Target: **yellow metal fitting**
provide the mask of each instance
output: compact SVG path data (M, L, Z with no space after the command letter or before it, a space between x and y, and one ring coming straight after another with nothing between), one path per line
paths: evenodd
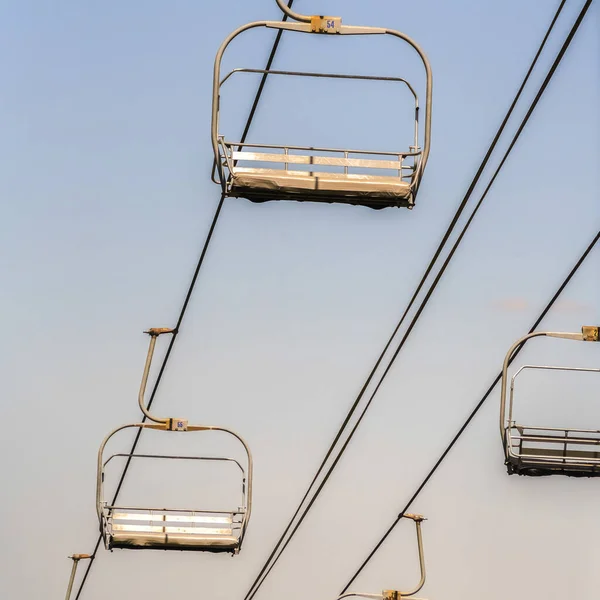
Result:
M171 328L151 328L144 332L152 336L158 336L164 333L171 333L175 330Z
M316 15L311 15L311 31L315 33L340 33L342 22L341 17L324 16Z
M593 341L597 342L600 341L599 333L600 327L596 326L582 326L582 333L584 341Z
M421 515L408 513L407 513L403 515L406 519L407 518L411 519L416 522L421 522L427 519Z
M169 418L166 424L166 428L171 431L188 431L188 421L183 419Z

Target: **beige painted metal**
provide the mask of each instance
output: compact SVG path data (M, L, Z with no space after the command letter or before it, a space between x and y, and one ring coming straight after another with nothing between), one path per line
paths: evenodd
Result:
M308 156L289 154L257 153L258 152L233 151L231 157L233 161L237 161L241 160L296 164L355 167L398 170L402 169L403 165L401 161L343 158L319 156Z
M592 368L540 365L523 365L515 372L510 381L510 392L508 388L508 367L516 350L532 337L549 337L579 341L598 342L598 326L583 326L581 333L563 332L533 332L517 340L508 351L503 364L501 388L500 421L500 429L505 455L505 462L509 475L514 473L533 476L559 474L580 477L593 477L600 476L600 429L586 429L528 426L517 423L513 418L515 379L526 369L600 373L600 368ZM594 450L585 447L594 446Z
M144 415L154 423L136 423L123 425L113 430L102 442L98 452L97 463L96 508L103 540L106 548L145 548L182 549L195 550L239 552L251 514L253 465L250 450L243 438L230 429L209 425L189 425L187 420L169 417L161 418L150 414L145 403L145 391L157 338L163 334L176 332L167 328L154 328L146 331L151 337L138 397L138 403ZM158 459L217 461L233 462L240 468L242 477L242 504L236 511L225 510L171 509L162 508L111 506L104 499L105 466L116 456ZM247 461L247 472L236 459L216 456L180 456L152 454L114 454L104 461L104 451L108 442L115 434L129 428L142 429L146 428L170 432L222 432L232 436L243 446ZM230 525L225 528L205 527L200 523ZM190 523L192 527L174 527L170 523ZM162 523L162 526L142 525L140 521L148 523ZM202 513L218 513L214 516L206 516ZM114 521L138 521L133 524ZM227 538L223 541L216 541L218 537Z
M345 593L339 596L337 600L341 600L350 597L360 597L375 600L400 600L403 596L412 600L424 600L415 596L422 588L426 580L426 573L421 530L421 524L425 519L422 515L405 513L403 517L414 521L416 526L420 571L420 579L417 585L413 588L407 591L385 589L379 594L372 593L350 592Z
M84 554L74 554L69 557L73 562L70 576L67 588L66 595L66 600L70 600L71 595L76 573L79 561L82 560L92 559L94 557L92 555Z
M152 513L122 513L116 512L112 514L113 520L125 520L130 521L135 520L140 521L163 522L161 521L178 522L205 523L230 524L234 521L231 516L216 517L207 515L195 515L191 516L185 515L162 514Z

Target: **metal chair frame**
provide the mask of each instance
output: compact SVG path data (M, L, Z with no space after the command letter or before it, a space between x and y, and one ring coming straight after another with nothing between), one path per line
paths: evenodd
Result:
M542 365L522 365L512 376L508 387L508 366L515 351L530 338L542 336L583 341L598 341L598 328L584 326L581 333L543 332L535 332L521 338L509 349L504 361L502 375L500 421L500 429L505 455L505 462L509 474L536 476L559 474L577 477L591 477L600 476L600 430L572 428L561 428L525 425L517 423L513 416L515 380L525 370L542 370L588 372L600 373L600 368L590 368ZM590 446L594 446L597 450L589 450Z
M282 11L298 22L280 21L257 21L242 26L228 36L218 50L214 63L211 135L214 158L212 181L220 184L225 195L236 197L245 197L256 202L279 199L347 203L379 208L390 206L413 206L430 151L432 96L432 74L428 59L418 44L405 34L388 28L342 25L340 17L307 16L296 13L277 0ZM251 144L227 141L219 132L220 87L233 75L241 72L291 76L401 82L407 86L415 100L415 123L413 144L407 152L381 152L366 150L280 145ZM415 90L406 80L396 77L251 69L234 69L221 79L221 63L224 52L233 39L245 31L260 27L314 34L359 35L390 35L400 39L412 46L422 60L426 74L426 95L423 146L419 147L419 103ZM302 179L315 175L315 185L296 189L283 183L274 189L267 187L250 188L241 184L237 188L233 175L248 174L255 176L273 172ZM364 181L374 182L404 182L408 187L401 195L367 189L362 191L352 190L351 182ZM342 172L290 171L289 165L320 165L336 167ZM373 174L382 169L397 171L397 177L366 176L348 172L355 167ZM275 163L283 167L275 170L256 167L239 167L239 161L254 163ZM333 190L324 185L319 188L319 177L333 180ZM371 158L358 158L350 155L367 155ZM246 152L243 148L251 148L253 152Z
M143 413L151 422L126 424L116 428L105 437L98 451L97 466L96 505L101 532L106 548L123 547L134 549L170 549L238 553L241 548L251 514L253 465L251 452L245 440L235 432L223 427L208 425L190 425L187 420L168 417L162 418L152 415L146 407L144 400L146 386L157 337L164 333L172 333L174 330L157 328L146 331L150 336L150 343L138 398L139 405ZM145 507L130 507L108 504L104 498L105 466L116 457L207 461L232 462L240 469L242 476L242 501L240 507L235 510L168 509ZM227 457L151 454L115 453L104 459L104 452L108 441L117 433L129 428L146 429L175 432L199 432L214 431L223 432L236 438L244 448L246 456L246 468L236 459ZM158 522L161 526L117 526L122 530L140 532L161 530L166 534L164 543L156 543L138 546L132 545L123 546L115 545L113 538L114 520L121 520ZM236 543L227 545L201 545L201 535L221 535L230 530L231 535L237 537ZM197 536L198 544L182 545L170 544L167 535L175 530L186 535ZM229 529L202 527L201 523L230 524ZM191 527L173 527L182 522ZM117 511L135 511L123 513Z

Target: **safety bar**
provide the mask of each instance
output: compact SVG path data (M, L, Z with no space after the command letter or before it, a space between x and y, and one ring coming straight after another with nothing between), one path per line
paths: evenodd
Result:
M234 68L220 82L220 87L232 76L237 73L248 73L268 75L284 75L300 77L306 77L340 79L397 82L396 83L404 83L414 98L415 121L414 126L414 143L412 147L414 152L402 153L382 152L358 150L342 150L335 148L326 148L294 146L287 146L286 149L293 149L330 152L346 152L350 154L369 154L386 155L421 156L418 144L419 130L419 106L418 97L415 90L411 84L403 78L387 76L356 75L299 71L291 71L245 68ZM255 144L236 142L227 142L227 146L232 147L237 146L239 151L244 147L251 147L284 148L283 146ZM215 183L219 183L214 176L217 169L217 160L214 158L211 176L211 180ZM223 136L219 136L219 142L223 145Z
M108 458L104 463L104 468L113 458L120 457L155 458L162 459L191 460L222 461L235 463L245 476L245 472L241 464L236 459L227 457L194 456L178 455L168 455L146 454L122 453L115 453Z
M509 407L507 425L513 422L513 405L515 381L519 374L523 371L528 369L535 370L571 371L578 372L593 372L600 373L600 368L571 367L567 366L534 365L522 365L515 373L512 377L511 380L509 396Z

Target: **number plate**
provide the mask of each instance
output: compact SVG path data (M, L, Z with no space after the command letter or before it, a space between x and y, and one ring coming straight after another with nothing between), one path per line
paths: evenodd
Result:
M312 32L323 33L340 33L342 24L341 17L321 16L315 15L311 17L311 26Z

